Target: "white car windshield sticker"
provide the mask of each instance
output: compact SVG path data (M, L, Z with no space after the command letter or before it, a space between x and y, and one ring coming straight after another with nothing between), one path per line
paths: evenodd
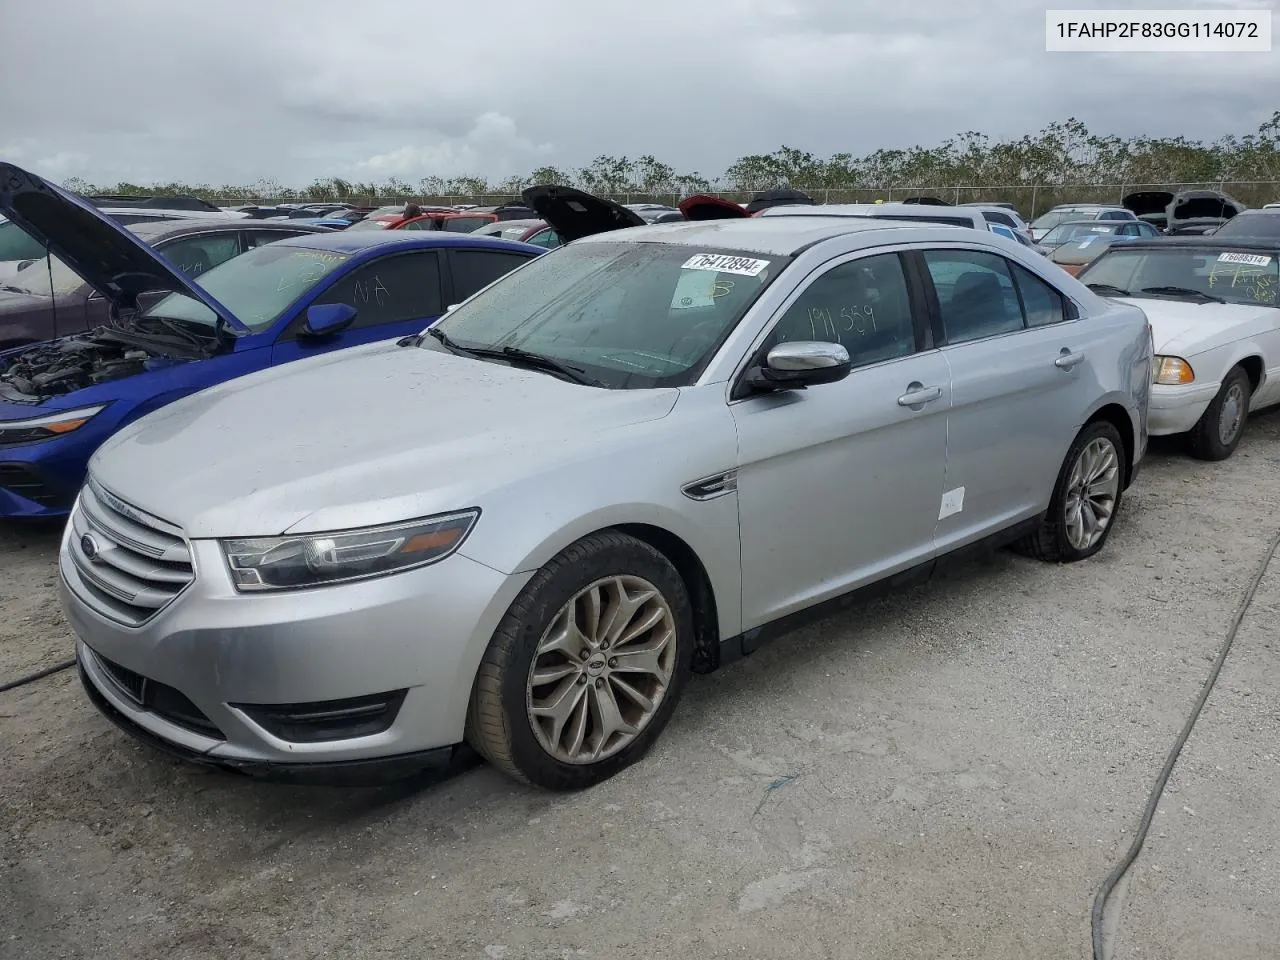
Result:
M1260 266L1268 266L1271 262L1271 256L1228 252L1221 254L1218 258L1218 262L1246 264Z
M691 257L682 265L682 269L713 271L755 277L770 265L770 261L729 255L705 254L698 254Z
M670 309L683 309L713 306L716 280L716 273L701 271L682 274L677 282L670 305Z

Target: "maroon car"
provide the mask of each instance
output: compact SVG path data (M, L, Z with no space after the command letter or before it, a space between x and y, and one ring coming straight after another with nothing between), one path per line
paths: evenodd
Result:
M10 268L0 275L0 349L72 335L109 322L110 302L56 258L38 258L0 264ZM324 228L284 221L270 221L186 218L128 225L128 229L161 252L187 274L194 277L239 254L272 241L306 233L328 233ZM138 307L146 307L152 298L143 293ZM154 300L166 295L159 291Z

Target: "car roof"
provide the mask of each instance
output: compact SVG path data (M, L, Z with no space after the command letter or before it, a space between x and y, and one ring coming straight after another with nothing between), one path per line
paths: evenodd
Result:
M1156 250L1170 247L1199 247L1224 250L1255 250L1276 254L1280 249L1280 239L1245 237L1234 238L1209 235L1187 235L1183 236L1165 236L1157 238L1146 238L1126 241L1123 245L1123 249Z
M783 256L791 256L810 246L833 238L851 235L864 235L869 247L884 242L887 231L912 231L911 240L949 240L958 238L991 237L990 233L956 225L847 216L813 215L789 215L664 223L604 232L585 237L575 242L585 244L607 242L650 242L701 247L714 247Z
M960 208L952 205L942 206L927 204L889 203L876 204L864 203L808 205L799 204L775 206L762 211L756 216L765 217L817 216L834 217L901 217L935 222L940 216L967 220L975 224L982 222L985 228L985 221L982 213L974 208Z
M397 245L408 247L473 247L489 249L524 249L545 252L542 248L489 236L474 236L469 234L437 231L331 231L322 229L318 232L277 240L274 245L288 245L347 253L356 253L375 247L389 247Z
M301 220L287 221L264 221L218 218L214 217L192 217L147 221L127 225L126 229L149 240L165 238L170 235L193 233L252 229L272 232L297 228L299 233L326 233L323 228L312 226Z

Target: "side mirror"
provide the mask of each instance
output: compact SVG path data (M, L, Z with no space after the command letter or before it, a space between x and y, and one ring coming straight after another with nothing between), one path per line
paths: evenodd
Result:
M338 303L336 304L320 304L309 307L306 313L306 319L301 332L305 337L321 338L335 335L350 326L355 321L357 310L349 304Z
M747 384L756 389L773 391L781 390L804 389L811 386L836 382L846 378L852 369L851 357L842 344L820 341L783 342L770 349L763 364L750 371L746 379Z

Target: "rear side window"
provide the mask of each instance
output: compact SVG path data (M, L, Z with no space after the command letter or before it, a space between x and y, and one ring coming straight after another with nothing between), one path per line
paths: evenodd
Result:
M454 250L450 253L453 275L453 302L461 302L500 277L528 261L528 256L493 251Z
M1067 312L1064 298L1051 286L1028 270L1014 263L1009 263L1020 295L1026 319L1026 325L1033 328L1061 322L1067 319Z
M916 336L903 268L898 254L880 254L835 266L810 284L780 319L769 340L766 349L783 342L820 341L840 343L846 348L855 367L892 359L913 353L916 348Z
M996 211L982 211L983 215L987 222L1001 224L1014 229L1017 225L1010 215Z
M924 251L923 256L936 291L947 343L955 344L1011 332L1023 329L1023 315L1008 263L1003 257L985 252L957 250Z

